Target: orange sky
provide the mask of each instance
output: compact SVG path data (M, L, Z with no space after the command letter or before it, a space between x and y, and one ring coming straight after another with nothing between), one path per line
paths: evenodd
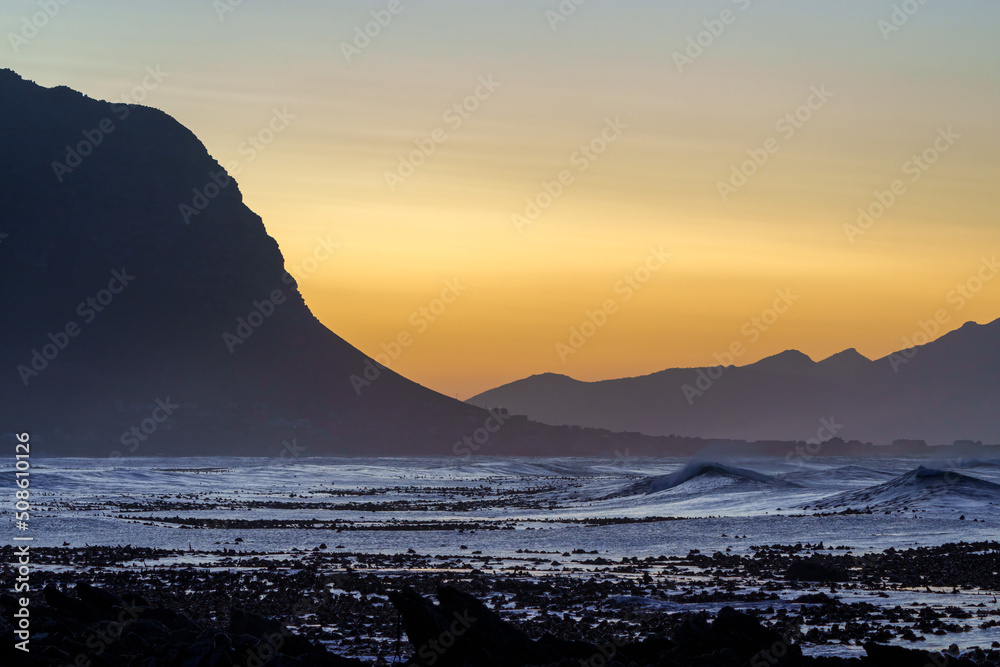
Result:
M775 8L746 0L686 3L682 10L651 2L586 4L561 23L546 15L558 2L404 4L364 47L344 48L389 2L356 3L338 8L299 2L263 7L245 3L218 17L210 3L187 1L165 8L116 1L94 8L70 3L32 40L4 52L2 64L44 85L69 85L96 98L119 99L142 82L145 67L158 66L169 75L143 98L191 128L224 166L236 161L241 191L278 242L312 310L334 331L372 356L405 331L414 339L389 365L418 382L460 398L535 373L555 370L584 380L642 374L673 366L708 365L736 340L747 344L739 365L793 347L819 359L851 346L874 358L896 349L939 309L946 309L950 327L1000 318L1000 282L982 264L1000 252L1000 87L1000 9L990 2L928 3L896 30L885 29L892 4L849 0L834 7ZM765 331L752 322L774 304L778 290L790 290L796 299ZM19 0L4 10L4 33L17 30L37 6ZM339 245L329 261L306 266L320 239ZM859 207L876 212L892 196L886 213L858 226ZM695 59L683 60L689 37L707 44ZM572 330L599 320L577 349ZM745 183L731 172L753 158ZM651 248L670 257L656 263Z

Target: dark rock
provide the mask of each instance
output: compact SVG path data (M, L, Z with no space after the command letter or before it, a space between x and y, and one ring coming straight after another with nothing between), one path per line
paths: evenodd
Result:
M54 609L74 617L86 626L105 618L98 609L76 598L71 597L60 591L49 583L43 590L43 596L47 604Z
M725 606L710 624L706 614L692 614L679 624L672 636L631 643L615 640L594 643L565 640L547 634L535 642L473 597L448 586L438 588L437 606L410 589L390 594L390 599L400 613L411 644L416 647L408 664L444 667L502 667L518 665L583 665L680 667L690 665L728 667L741 667L748 664L791 665L810 664L847 665L835 658L817 664L802 656L801 649L795 642L764 626L754 617Z
M95 667L120 667L124 666L161 667L180 665L196 667L231 667L235 665L256 664L269 666L296 665L347 667L362 665L361 661L341 658L328 652L325 647L293 633L279 621L234 609L231 615L230 633L205 630L185 615L163 607L131 605L128 601L141 599L135 595L118 595L84 584L77 585L75 598L50 584L42 590L46 605L32 608L33 630L32 651L28 661L6 641L0 651L0 665L19 664L58 667L69 664L86 664ZM3 598L4 607L13 601Z
M797 597L792 601L802 603L824 603L835 604L839 603L839 600L830 596L823 592L818 593L804 594Z
M813 560L796 560L790 564L786 573L786 579L796 581L835 582L846 582L850 579L848 573L844 570L833 566L829 566Z
M863 645L869 662L876 667L926 667L930 666L967 667L975 667L975 663L968 660L944 655L940 653L895 646L887 646L870 642Z
M116 607L120 608L125 606L124 601L118 596L105 590L93 586L86 582L80 582L75 586L74 591L77 597L82 601L92 606L107 617L110 617Z
M566 658L551 644L538 644L508 623L474 597L447 586L440 586L437 593L439 604L435 605L410 589L389 593L390 600L401 614L403 626L415 651L418 664L433 664L439 667L503 667L507 665L548 664Z

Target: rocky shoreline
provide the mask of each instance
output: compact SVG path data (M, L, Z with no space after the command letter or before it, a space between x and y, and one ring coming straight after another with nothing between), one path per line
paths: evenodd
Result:
M1000 613L994 594L1000 586L1000 542L980 542L860 554L819 544L761 545L744 554L690 552L687 556L609 559L583 549L564 553L523 552L511 559L466 552L451 556L349 554L329 547L278 555L225 548L212 553L125 547L46 548L35 550L32 663L40 665L309 665L392 664L397 658L415 665L754 665L1000 665L999 639ZM952 645L946 654L923 647L943 637ZM114 622L121 637L110 643L100 638ZM3 596L4 607L15 604L10 595ZM924 601L904 603L919 593Z

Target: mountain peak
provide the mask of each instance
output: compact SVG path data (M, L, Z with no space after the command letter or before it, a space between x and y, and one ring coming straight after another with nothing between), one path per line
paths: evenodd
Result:
M534 374L528 377L530 378L561 379L568 379L573 380L570 376L564 374L552 372L542 372L544 373Z
M815 362L807 355L795 349L790 349L762 359L755 363L748 366L760 370L779 373L792 373L810 370L815 366Z
M30 81L25 79L12 69L0 68L0 89L4 90L5 97L20 86L35 85Z
M842 370L853 370L862 368L872 363L872 360L859 353L856 349L852 347L830 356L818 362L821 366Z

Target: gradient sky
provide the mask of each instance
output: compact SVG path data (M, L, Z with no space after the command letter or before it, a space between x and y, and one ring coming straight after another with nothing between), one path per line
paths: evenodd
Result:
M324 324L371 356L404 331L413 337L390 366L424 385L461 398L534 373L554 371L589 380L643 374L674 366L707 366L735 341L746 345L739 365L794 347L817 360L851 346L873 358L900 348L941 308L949 318L945 328L1000 318L1000 282L982 261L1000 253L1000 5L993 0L929 0L892 32L893 1L728 0L675 2L588 0L558 24L559 1L443 2L400 0L399 11L364 48L345 56L343 45L393 3L202 0L69 2L27 41L11 44L39 3L7 0L0 15L0 65L46 86L67 85L96 98L120 99L142 83L146 67L159 67L167 78L143 97L193 130L223 166L237 160L241 192L279 243L290 269L312 255L322 238L341 245L299 283L307 302ZM413 174L391 189L385 176L439 127L446 138ZM539 217L518 229L512 217L565 170L573 180ZM726 202L717 183L766 144L775 150ZM557 346L609 299L615 310L581 348L560 355ZM860 235L844 229L898 179L906 191ZM244 142L269 125L277 109L296 116L255 155ZM477 90L481 77L500 83L464 119L447 112ZM601 135L609 119L626 126L595 160L577 152ZM908 162L950 129L953 139L926 172ZM798 299L765 330L752 323L788 288ZM777 123L809 101L813 88L830 91L797 127ZM704 30L702 52L680 68L675 56ZM462 293L441 311L433 301L456 279ZM671 254L661 269L644 272L651 247ZM647 279L627 300L629 275ZM422 307L440 311L433 322L419 314ZM955 291L972 279L967 299Z

